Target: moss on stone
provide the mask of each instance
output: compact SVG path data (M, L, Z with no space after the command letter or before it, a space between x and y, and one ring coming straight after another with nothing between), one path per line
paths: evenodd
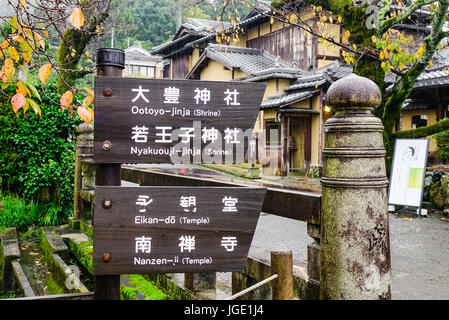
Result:
M129 287L122 285L120 285L120 299L123 300L138 300L136 296L137 292L137 289Z
M86 269L91 275L92 273L92 264L93 250L93 246L92 241L86 241L76 242L70 239L69 244L69 248L72 253L76 258Z
M121 296L123 288L123 297L127 299L124 300L139 300L138 296L139 294L143 296L145 300L167 300L167 295L155 286L152 282L147 280L141 275L132 274L130 275L122 275L129 279L130 287L121 286Z
M43 232L41 235L40 243L40 247L42 254L44 258L47 263L51 260L51 257L53 253L53 249L52 249L51 245L48 240L45 236Z
M89 223L86 221L82 221L80 225L80 230L85 234L91 239L93 238L93 226Z
M62 294L66 293L64 289L60 286L58 284L52 274L50 274L47 279L45 283L47 287L46 291L51 294L53 295L58 294Z
M6 260L5 262L5 257L2 244L0 239L0 290L3 290L4 274L5 266Z
M186 289L179 286L169 279L166 275L162 274L149 274L142 276L146 279L151 281L166 294L169 300L191 300L198 299L190 291Z

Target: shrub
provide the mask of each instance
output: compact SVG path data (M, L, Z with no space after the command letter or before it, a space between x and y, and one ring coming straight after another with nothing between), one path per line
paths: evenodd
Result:
M39 89L42 100L40 104L42 112L41 118L30 109L25 115L21 110L15 115L8 99L4 97L0 98L0 124L3 130L0 134L0 164L1 188L29 200L37 200L40 192L48 188L52 194L52 198L60 208L61 218L67 217L72 211L73 199L73 188L76 128L81 121L77 115L73 119L68 109L62 112L59 106L52 101L59 101L59 96L57 92L55 82L47 82L45 89L45 94ZM6 90L10 97L16 88L11 86ZM39 88L36 82L34 87Z
M449 130L447 130L439 133L434 136L436 139L437 144L436 153L439 159L444 162L448 162L449 160Z

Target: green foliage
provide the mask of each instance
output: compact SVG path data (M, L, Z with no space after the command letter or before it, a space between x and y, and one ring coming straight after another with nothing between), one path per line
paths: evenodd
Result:
M436 138L437 146L436 152L439 159L445 162L449 162L449 130L447 130L439 133L434 136Z
M137 0L129 1L116 1L116 10L119 11L117 19L114 24L115 40L115 47L123 49L128 48L128 39L131 45L137 41L141 43L142 47L149 50L154 46L170 40L176 30L176 1L172 0L155 0L151 1ZM110 46L110 40L105 40L102 45Z
M21 293L19 289L15 289L17 290L4 291L0 291L0 299L11 299L19 297L21 297Z
M250 11L247 7L237 1L224 3L219 1L189 1L196 4L188 6L188 1L180 0L154 0L150 1L140 0L133 0L125 1L115 0L111 14L111 20L109 29L114 28L114 47L124 49L128 47L128 41L130 46L139 41L144 49L150 50L155 46L159 45L172 39L176 32L177 16L178 7L183 5L182 18L182 22L187 17L212 20L216 20L219 15L222 21L227 21L236 20L236 17L242 18ZM103 37L107 40L103 41L102 46L110 46L110 38ZM110 29L105 33L110 37Z
M42 101L40 105L42 112L41 118L30 110L25 115L22 110L15 114L12 109L9 99L4 97L0 97L0 124L3 130L0 134L0 163L1 189L14 193L27 200L54 201L60 209L55 211L50 210L48 224L53 224L59 219L61 223L72 211L73 195L73 188L76 128L81 121L77 115L73 119L68 109L63 112L55 102L59 101L59 96L57 92L55 82L47 82L44 94L37 82L34 87L38 88ZM14 91L15 87L11 86L5 91L10 97ZM48 191L49 198L45 199L43 191Z
M45 225L46 226L54 225L58 224L58 214L59 206L53 202L44 204L33 201L29 201L10 195L0 195L0 200L1 204L0 209L0 226L2 229L10 227L17 227L15 228L26 230L28 226L34 225L39 226Z

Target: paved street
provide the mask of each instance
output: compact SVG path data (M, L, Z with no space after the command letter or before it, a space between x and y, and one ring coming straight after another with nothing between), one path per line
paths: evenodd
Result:
M428 218L415 219L411 215L409 221L390 213L390 235L392 274L392 299L396 300L413 299L421 300L432 299L449 299L449 220L443 221L439 215L433 215ZM306 223L263 213L260 217L250 251L250 256L269 263L271 250L289 249L293 250L294 264L305 268L307 252L307 245L311 241L306 232Z

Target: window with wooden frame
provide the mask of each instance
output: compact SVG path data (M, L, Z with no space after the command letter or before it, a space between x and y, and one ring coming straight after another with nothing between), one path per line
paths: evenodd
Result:
M425 115L417 115L412 117L412 129L414 129L427 126L427 116Z

